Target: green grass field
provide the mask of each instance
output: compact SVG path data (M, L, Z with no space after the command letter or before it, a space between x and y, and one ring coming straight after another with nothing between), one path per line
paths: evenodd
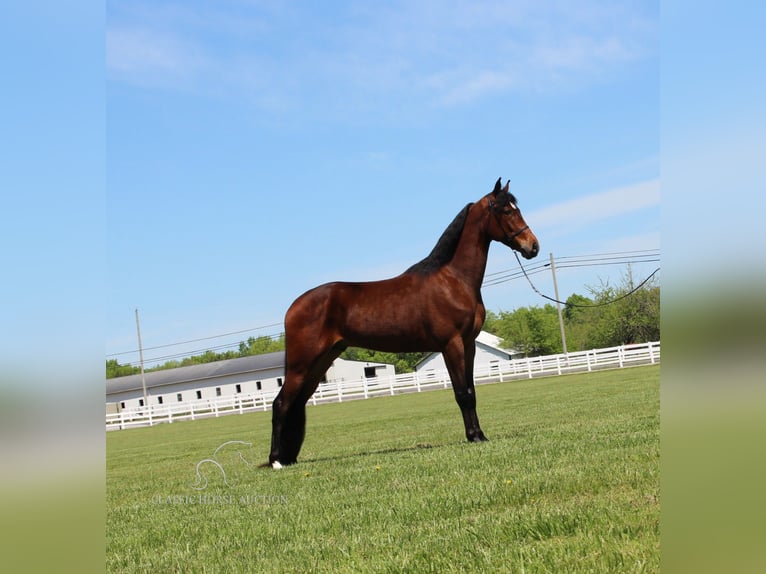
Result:
M469 444L464 441L462 419L450 390L308 407L307 437L298 464L279 471L255 467L267 459L270 436L270 413L256 413L107 433L107 572L528 572L657 572L659 568L659 366L478 386L478 414L489 443ZM211 462L199 464L224 442L249 441L253 447L234 443L221 449L215 458L224 472Z

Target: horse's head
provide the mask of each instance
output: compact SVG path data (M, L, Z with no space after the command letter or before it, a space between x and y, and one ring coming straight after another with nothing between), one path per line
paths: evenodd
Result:
M516 199L509 191L509 180L503 188L500 177L496 183L494 190L486 196L487 203L490 214L488 232L491 239L498 241L521 253L524 258L529 259L534 258L539 253L539 244L536 237L525 221L518 207Z

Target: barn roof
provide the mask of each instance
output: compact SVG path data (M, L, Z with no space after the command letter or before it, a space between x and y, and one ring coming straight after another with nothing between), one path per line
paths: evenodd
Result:
M225 360L145 373L146 389L181 383L196 381L236 374L251 373L283 367L284 363L284 351ZM142 389L141 374L106 379L106 395Z

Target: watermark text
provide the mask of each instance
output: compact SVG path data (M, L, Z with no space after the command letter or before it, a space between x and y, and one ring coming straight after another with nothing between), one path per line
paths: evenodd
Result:
M151 499L152 504L159 505L230 505L263 506L281 504L288 504L289 498L285 495L263 495L259 494L249 495L230 495L224 494L220 495L206 494L179 494L175 495L154 495Z

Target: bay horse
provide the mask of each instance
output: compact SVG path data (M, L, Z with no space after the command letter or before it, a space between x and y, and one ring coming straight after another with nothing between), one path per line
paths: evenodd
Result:
M400 275L386 280L367 282L331 282L309 290L294 301L285 315L285 381L273 403L271 448L268 465L277 469L296 462L304 439L306 421L305 406L332 362L349 346L389 352L442 352L447 367L456 400L462 414L467 441L478 442L487 440L479 425L477 414L473 374L476 338L485 320L485 311L480 290L484 275L491 241L499 241L530 260L540 252L537 239L524 220L507 182L503 188L499 178L492 191L474 203L465 206L446 229L429 255Z

